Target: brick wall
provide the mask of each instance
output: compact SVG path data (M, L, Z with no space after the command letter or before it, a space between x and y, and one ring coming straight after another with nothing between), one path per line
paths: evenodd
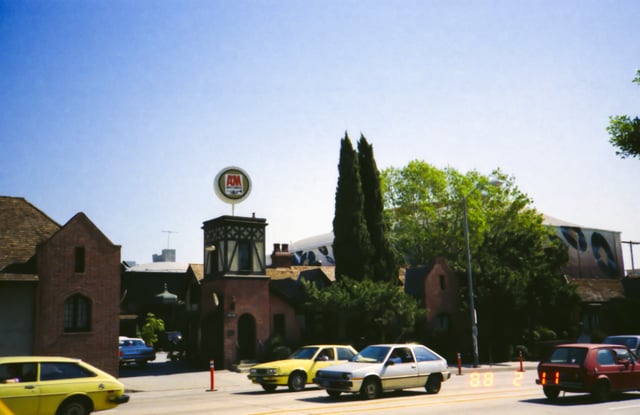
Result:
M78 213L50 239L37 247L37 266L40 282L37 289L36 300L34 351L34 355L57 355L80 358L115 376L118 376L118 348L120 277L120 246L112 244L84 214ZM64 302L70 297L78 294L86 297L91 305L90 331L64 333ZM76 247L84 247L84 271L76 272Z

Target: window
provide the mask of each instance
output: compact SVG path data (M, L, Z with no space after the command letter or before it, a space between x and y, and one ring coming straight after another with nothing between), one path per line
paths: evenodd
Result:
M41 373L40 375L41 381L81 378L96 377L96 374L75 363L59 362L45 362L41 364Z
M37 372L36 363L9 363L0 365L0 383L9 383L32 382L36 381L36 374Z
M66 299L64 306L64 332L84 332L90 330L91 310L91 305L89 299L81 295L75 295Z
M339 347L337 348L338 356L338 360L350 360L355 354L349 349L345 347Z
M615 358L612 350L606 349L600 349L597 353L597 360L598 364L603 365L614 365L615 363Z
M285 315L283 314L276 314L273 316L274 320L274 334L282 337L283 339L285 336Z
M244 271L251 271L252 269L251 244L249 240L242 240L238 242L238 262L239 270Z
M440 287L441 291L444 291L446 287L446 280L444 275L440 275L439 277Z
M85 248L83 247L76 247L75 249L74 262L74 271L77 273L81 273L85 272Z
M437 315L434 321L434 329L439 330L447 331L449 329L450 323L450 318L448 314L441 314Z
M415 347L414 350L416 357L417 361L420 362L439 360L441 359L434 353L430 350L424 347Z

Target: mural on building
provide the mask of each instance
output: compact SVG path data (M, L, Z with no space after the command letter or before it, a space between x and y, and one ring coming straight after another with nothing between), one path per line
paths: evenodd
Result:
M624 278L624 270L620 232L588 228L562 221L558 219L546 216L545 224L554 228L558 237L568 247L569 259L564 271L573 278Z

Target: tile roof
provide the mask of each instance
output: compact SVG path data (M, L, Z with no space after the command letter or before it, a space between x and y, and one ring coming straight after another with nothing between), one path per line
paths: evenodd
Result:
M17 197L0 196L0 272L12 272L19 271L21 265L27 263L35 254L37 245L47 240L62 227L37 208L23 198ZM12 271L7 270L9 266Z
M624 289L622 283L619 279L610 279L606 278L594 279L570 278L569 280L571 284L575 284L577 288L577 292L583 302L606 302L613 299L620 298L624 298Z

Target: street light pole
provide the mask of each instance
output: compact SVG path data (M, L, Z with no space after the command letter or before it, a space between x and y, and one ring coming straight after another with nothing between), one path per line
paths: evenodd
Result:
M480 182L476 187L467 194L463 199L464 230L467 255L467 268L469 292L469 301L471 321L472 341L474 364L474 368L479 366L478 337L478 331L475 307L471 258L471 253L468 220L468 211L467 200L469 196L481 186ZM498 179L490 179L488 183L489 185L499 187L504 183Z
M471 193L463 198L464 231L466 244L467 258L467 268L469 292L469 303L471 319L472 338L472 342L474 362L474 367L479 367L479 357L477 336L478 332L475 310L474 300L473 281L471 263L471 253L469 235L467 205L467 198Z

